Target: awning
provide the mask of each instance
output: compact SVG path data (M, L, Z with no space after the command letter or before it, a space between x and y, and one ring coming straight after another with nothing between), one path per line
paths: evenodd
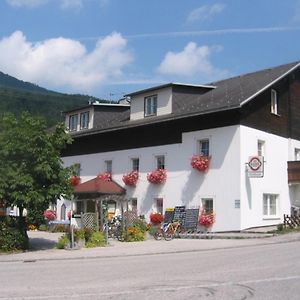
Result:
M75 186L74 190L74 194L76 198L96 198L100 196L107 195L125 195L126 193L126 189L125 189L117 183L114 181L106 181L97 177L95 177L95 178Z

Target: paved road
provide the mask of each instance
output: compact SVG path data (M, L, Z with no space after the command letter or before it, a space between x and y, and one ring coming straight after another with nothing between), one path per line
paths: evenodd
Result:
M268 239L266 242L226 241L226 243L232 242L234 247L205 249L211 241L191 241L192 248L179 246L189 241L182 241L162 242L150 241L143 244L121 244L120 248L111 246L96 255L86 255L95 252L83 252L78 256L68 256L64 259L51 256L52 252L45 251L42 260L10 260L0 259L0 299L152 299L211 299L273 299L299 299L300 291L300 254L299 250L300 244L298 239L289 239L286 243L283 239L273 240ZM181 251L150 251L150 247L172 247L180 247ZM129 248L137 245L148 246L148 251L134 251L135 247L131 250L138 255L130 255ZM197 242L206 247L196 247ZM72 252L58 252L67 254ZM50 257L48 260L45 253ZM81 253L75 251L71 253Z

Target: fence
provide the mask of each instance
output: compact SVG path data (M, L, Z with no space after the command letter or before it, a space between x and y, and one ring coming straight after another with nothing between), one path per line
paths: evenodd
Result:
M284 214L284 226L287 227L291 228L295 228L299 226L300 226L300 217L295 215L288 215Z

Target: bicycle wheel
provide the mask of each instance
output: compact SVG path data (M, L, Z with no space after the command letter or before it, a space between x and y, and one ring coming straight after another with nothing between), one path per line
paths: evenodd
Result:
M153 235L156 240L161 240L163 236L162 232L160 231L162 230L158 230L153 234L155 235Z
M170 241L174 238L174 234L173 230L167 230L164 234L164 238L166 241Z

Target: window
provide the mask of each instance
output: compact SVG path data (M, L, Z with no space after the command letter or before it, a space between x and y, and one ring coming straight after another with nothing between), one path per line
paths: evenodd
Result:
M274 114L278 114L278 102L277 93L276 91L272 89L271 92L271 113Z
M297 161L299 161L300 159L300 149L299 148L295 148L294 157L295 155L294 159Z
M76 201L75 204L75 208L76 214L79 214L84 213L84 205L83 201Z
M209 213L213 212L214 208L213 210L213 199L211 198L203 198L201 199L202 205L202 209L203 209L205 213Z
M61 209L61 220L66 220L66 205L64 204L62 204Z
M132 161L132 170L135 171L139 171L139 158L132 158L131 163Z
M165 169L165 158L162 154L161 156L156 156L156 166L157 170L160 169Z
M105 163L105 172L110 173L112 173L112 160L106 160Z
M83 112L85 113L81 113L80 116L80 127L81 131L83 129L88 129L89 127L89 112Z
M157 114L157 97L155 94L154 96L150 96L145 98L144 102L145 116L152 116Z
M128 209L129 211L133 211L137 212L137 198L130 198L128 202Z
M257 155L260 156L264 156L265 154L265 142L261 140L258 140L257 143Z
M155 199L156 212L160 214L163 214L163 198L155 198L154 201Z
M199 151L198 149L199 155L208 156L209 156L209 140L207 139L203 139L205 140L200 140L199 143Z
M263 194L263 215L266 216L276 216L278 213L278 195L276 194Z
M74 114L76 115L71 115L69 118L69 131L75 131L77 130L78 118L78 114Z

